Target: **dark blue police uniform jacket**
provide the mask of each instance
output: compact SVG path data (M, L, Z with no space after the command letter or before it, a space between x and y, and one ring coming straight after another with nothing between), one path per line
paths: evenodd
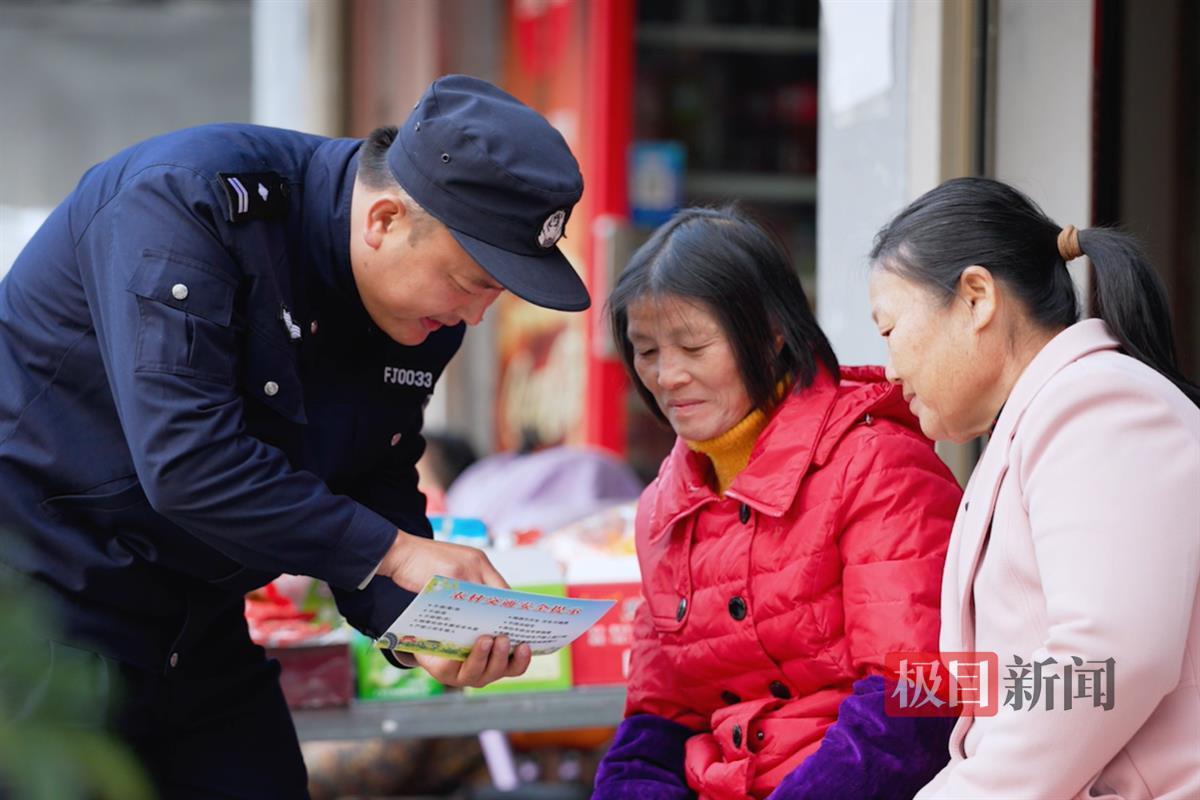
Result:
M358 629L377 637L412 598L384 576L357 590L388 550L397 529L429 537L424 498L416 489L415 463L422 451L422 410L439 375L462 341L463 325L438 331L417 348L398 345L372 325L358 296L349 264L350 207L360 140L337 140L248 125L213 125L177 132L138 144L90 170L34 236L0 286L0 526L18 534L0 553L1 561L50 585L64 609L68 640L143 669L167 671L205 650L249 647L242 618L242 595L282 572L312 575L332 585L341 610Z

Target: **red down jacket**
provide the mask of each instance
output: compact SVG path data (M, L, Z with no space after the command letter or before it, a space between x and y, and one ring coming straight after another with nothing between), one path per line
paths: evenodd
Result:
M703 797L764 796L816 749L855 680L882 672L887 652L938 649L941 575L948 539L961 491L904 403L900 388L887 383L879 367L843 368L840 386L822 371L810 388L789 394L760 435L747 466L722 497L711 488L709 460L679 441L640 500L637 519L637 546L646 600L637 614L626 715L653 713L696 731L685 743L687 783Z

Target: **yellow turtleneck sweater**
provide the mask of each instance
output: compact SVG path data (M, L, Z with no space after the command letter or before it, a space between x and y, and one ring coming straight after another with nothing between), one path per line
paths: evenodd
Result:
M747 466L752 449L759 435L768 421L767 415L761 410L754 410L740 422L723 434L708 440L696 442L684 440L690 449L707 455L713 465L717 481L717 490L722 496L737 476Z

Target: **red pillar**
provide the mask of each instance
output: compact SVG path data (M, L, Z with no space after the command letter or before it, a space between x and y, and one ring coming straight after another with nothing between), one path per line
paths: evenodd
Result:
M587 145L590 151L584 181L592 207L590 224L607 216L628 220L627 152L632 133L632 101L634 62L634 0L589 0L585 3L586 79L585 109ZM624 455L626 447L626 378L618 358L606 340L609 335L602 316L610 285L593 230L586 232L588 260L587 281L593 304L587 315L587 393L585 402L586 442Z

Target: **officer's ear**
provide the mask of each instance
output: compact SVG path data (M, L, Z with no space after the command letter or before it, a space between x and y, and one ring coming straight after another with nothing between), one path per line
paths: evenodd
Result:
M375 249L381 247L386 236L400 232L407 225L407 207L397 198L390 195L381 195L374 198L368 206L363 234L364 240L367 245Z

